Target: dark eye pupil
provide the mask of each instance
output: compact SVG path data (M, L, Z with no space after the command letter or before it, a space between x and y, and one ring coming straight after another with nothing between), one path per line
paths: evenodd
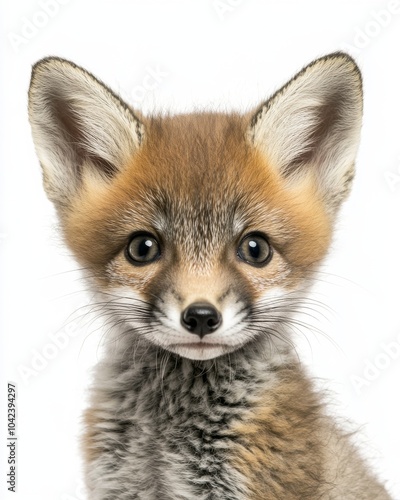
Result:
M248 243L249 249L249 253L254 259L258 259L260 255L260 248L259 244L255 241L254 240L250 240Z
M153 247L153 243L151 240L147 239L144 239L139 243L138 248L138 254L140 257L144 257L150 252L152 247Z

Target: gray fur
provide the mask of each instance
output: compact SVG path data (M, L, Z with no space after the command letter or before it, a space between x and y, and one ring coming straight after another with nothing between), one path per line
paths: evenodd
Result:
M235 354L207 362L196 362L171 354L163 361L164 354L151 347L135 344L136 351L126 346L120 359L121 347L98 366L95 388L92 399L96 410L108 424L106 429L99 431L98 442L110 450L92 464L89 474L89 486L93 488L90 498L98 500L159 499L189 500L193 499L206 500L220 499L243 500L247 499L243 476L228 465L229 450L232 444L232 438L227 431L231 421L241 418L253 395L274 384L276 364L270 361L260 359L255 350L251 349L247 359ZM253 372L258 367L257 375Z
M230 465L231 454L241 439L228 430L232 423L246 418L246 412L263 393L276 390L280 383L280 375L288 369L297 372L299 383L299 402L304 396L302 385L306 375L285 346L272 351L265 340L247 346L240 351L211 361L195 362L172 354L163 359L164 354L141 342L112 344L107 355L96 371L96 381L92 395L92 406L101 420L96 430L96 442L102 450L100 457L91 465L88 474L89 500L218 500L245 500L250 498L243 475ZM382 486L377 483L351 444L349 438L343 436L330 419L322 414L316 420L315 432L322 437L325 461L320 464L321 482L309 495L297 498L344 500L384 500L390 498ZM266 491L262 499L279 499ZM287 498L295 498L288 492Z

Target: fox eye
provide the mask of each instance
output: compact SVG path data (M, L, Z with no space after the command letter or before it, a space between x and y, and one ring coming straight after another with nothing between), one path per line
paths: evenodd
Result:
M240 243L237 252L238 257L245 262L256 267L262 267L269 263L272 257L272 248L265 237L262 235L255 232L244 237Z
M132 264L137 265L146 264L151 263L155 261L159 258L161 254L160 249L160 245L155 237L148 233L138 233L133 236L130 241L126 249L126 257Z

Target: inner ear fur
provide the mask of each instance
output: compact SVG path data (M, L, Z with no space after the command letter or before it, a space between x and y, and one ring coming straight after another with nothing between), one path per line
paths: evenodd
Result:
M359 68L351 57L343 53L335 53L316 60L304 68L253 113L247 132L248 141L265 156L271 167L277 169L281 176L289 182L296 182L307 176L312 176L319 191L326 203L328 210L335 210L348 192L354 173L354 165L360 137L362 110L362 82Z
M72 63L63 59L51 57L37 62L33 67L29 95L29 115L35 147L43 169L45 188L49 197L57 204L64 205L79 188L80 182L86 172L97 175L105 179L112 177L122 169L143 142L145 133L144 125L135 113L115 94L109 88L87 71Z

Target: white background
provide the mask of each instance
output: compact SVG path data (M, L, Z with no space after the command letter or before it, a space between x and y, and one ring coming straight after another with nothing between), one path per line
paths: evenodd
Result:
M335 241L315 296L333 310L324 318L319 316L318 328L327 335L311 333L298 337L299 351L322 386L329 389L335 412L363 427L359 440L395 498L400 500L399 459L400 303L399 299L400 137L400 1L336 1L191 0L101 1L54 0L2 2L1 84L0 210L1 291L1 380L0 449L1 465L0 498L55 500L83 500L78 440L90 370L99 355L98 346L101 335L96 323L90 324L82 306L88 301L77 267L57 235L55 214L42 189L40 168L35 155L27 119L27 93L32 63L47 55L63 56L90 70L141 110L247 109L259 103L307 63L317 57L336 50L348 50L357 60L364 75L365 95L364 124L353 193L342 211ZM18 384L18 493L7 494L5 480L6 381Z

